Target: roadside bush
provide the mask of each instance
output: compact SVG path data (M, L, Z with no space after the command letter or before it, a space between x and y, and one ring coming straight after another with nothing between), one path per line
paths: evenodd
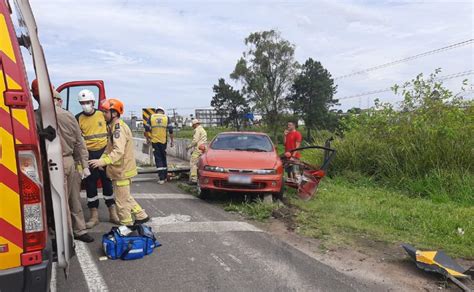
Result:
M333 166L334 172L341 173L348 170L360 172L378 181L406 190L415 195L429 197L436 201L453 201L474 204L474 176L473 172L474 150L474 116L473 101L467 101L443 87L441 83L436 81L438 70L425 81L422 74L401 86L394 85L393 89L397 94L400 90L404 99L399 108L387 103L376 102L375 107L359 114L351 114L342 120L343 137L336 138L333 145L338 151Z

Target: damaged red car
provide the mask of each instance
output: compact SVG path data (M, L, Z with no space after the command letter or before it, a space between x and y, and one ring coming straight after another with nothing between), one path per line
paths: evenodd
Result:
M198 185L202 196L208 195L210 191L245 192L276 194L278 195L282 192L283 186L283 165L271 140L266 134L253 132L225 132L216 136L205 150L204 154L201 156L198 167Z
M312 146L295 149L290 152L280 156L268 135L256 132L224 132L216 136L209 145L201 149L204 153L199 160L198 169L198 189L201 196L208 196L212 191L251 193L258 194L271 194L281 199L285 185L297 189L299 197L306 200L313 196L317 189L320 180L326 175L326 171L335 153L329 146L329 142L324 146ZM315 166L300 160L293 159L291 153L295 151L304 151L310 149L324 150L324 158L321 166ZM293 179L288 179L284 176L285 169L297 170Z

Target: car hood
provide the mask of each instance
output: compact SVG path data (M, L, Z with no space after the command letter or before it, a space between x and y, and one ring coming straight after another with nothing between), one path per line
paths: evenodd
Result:
M273 152L256 152L244 151L222 150L215 150L209 149L205 156L205 162L207 165L223 167L223 168L244 169L272 169L276 166L277 160L277 155Z

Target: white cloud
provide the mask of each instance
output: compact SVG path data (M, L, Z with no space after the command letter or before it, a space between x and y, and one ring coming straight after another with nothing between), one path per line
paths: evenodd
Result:
M345 1L296 1L292 2L270 1L177 1L173 2L93 0L74 1L32 0L41 40L44 46L52 78L57 84L65 81L83 79L104 79L109 92L116 96L141 105L157 102L156 96L167 98L159 101L167 107L188 107L208 105L212 95L212 86L221 76L227 79L245 48L243 40L251 32L272 29L279 29L284 37L296 45L296 56L300 63L311 57L322 62L334 77L472 38L473 25L472 2L434 2L388 1L351 2ZM388 87L394 83L412 78L419 72L429 73L441 66L446 74L463 71L473 67L473 46L457 49L351 78L338 81L340 95L349 95ZM359 99L343 101L343 109L358 104Z
M122 53L117 53L112 51L108 51L103 49L91 49L90 52L95 53L99 55L99 59L106 62L107 64L114 65L131 65L136 64L141 62L141 60L137 58L126 56Z

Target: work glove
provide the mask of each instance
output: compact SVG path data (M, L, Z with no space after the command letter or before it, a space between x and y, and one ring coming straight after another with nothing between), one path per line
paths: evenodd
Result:
M84 179L90 176L91 174L90 169L87 167L85 167L82 172L82 179Z
M92 159L94 160L89 160L88 162L90 167L95 168L97 168L102 169L105 165L106 167L106 164L104 160L100 159Z

